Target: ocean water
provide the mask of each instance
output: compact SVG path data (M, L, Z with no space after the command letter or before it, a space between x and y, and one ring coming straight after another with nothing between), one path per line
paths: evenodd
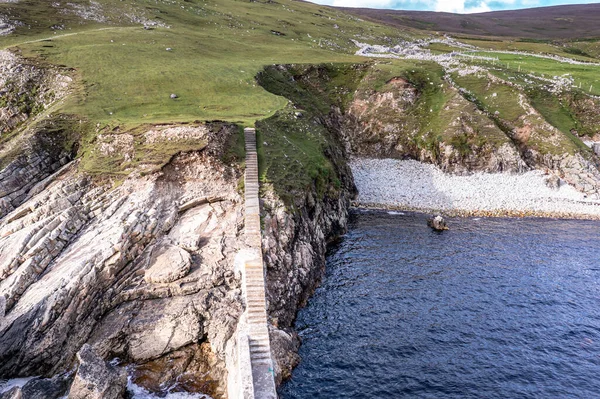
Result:
M329 253L326 274L321 286L298 316L296 324L303 341L300 351L302 360L290 380L279 389L283 398L600 398L600 222L538 219L449 218L450 230L440 234L426 227L426 215L412 213L364 212L352 214L349 232Z

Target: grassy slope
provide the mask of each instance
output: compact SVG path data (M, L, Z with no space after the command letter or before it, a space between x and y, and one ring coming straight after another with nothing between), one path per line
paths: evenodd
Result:
M290 104L284 109L272 116L257 123L260 179L265 183L271 184L287 204L293 207L297 205L293 199L302 199L304 192L313 190L322 197L342 186L335 164L335 154L339 154L334 136L323 123L334 105L343 109L352 95L369 67L364 65L328 63L314 66L301 65L269 66L258 76L258 80L265 89L274 94L282 96L290 100Z
M65 12L70 6L63 4L61 12L48 2L22 0L17 3L0 4L0 12L24 23L13 34L0 38L0 46L15 49L36 62L46 62L71 68L75 81L73 93L61 107L51 112L72 115L87 122L80 149L81 167L86 171L100 175L126 175L135 167L146 164L145 170L153 170L165 163L177 152L202 148L204 143L186 142L146 145L141 134L144 126L157 123L223 121L249 126L285 107L287 100L265 90L256 83L255 76L266 65L295 62L311 63L361 61L365 59L353 55L356 48L351 39L384 43L415 34L372 23L366 23L332 9L308 3L285 0L274 2L253 2L233 0L140 0L129 2L114 0L101 0L92 14L104 21L84 20L72 12ZM110 134L128 133L134 136L135 159L126 162L117 156L103 156L95 150L97 133ZM140 18L150 22L152 29L144 29L139 22ZM78 0L68 4L89 5L88 0ZM135 24L127 15L135 15L138 19Z
M0 46L13 46L23 42L51 37L47 40L18 45L25 55L41 57L52 63L76 68L82 85L80 94L67 104L64 111L81 115L104 124L112 125L220 119L248 124L271 114L285 105L285 101L265 91L254 83L254 76L263 66L276 63L357 61L351 54L354 50L350 38L375 41L383 37L397 37L406 35L391 28L361 22L330 9L307 3L284 0L274 3L249 2L232 0L204 1L200 0L148 1L140 0L126 6L116 0L102 0L104 13L111 17L108 29L101 30L97 22L91 22L81 25L77 18L52 12L43 20L26 17L35 3L38 14L56 10L46 2L24 2L0 5L0 10L8 8L21 10L21 17L38 21L33 31L18 29L15 35L0 39ZM115 17L123 7L132 7L152 21L159 21L171 27L147 30L124 19ZM55 32L48 27L57 23L64 24L66 29ZM180 96L177 100L169 99L171 92Z
M534 74L538 76L546 77L563 76L567 75L574 78L575 85L581 84L581 89L589 94L600 95L600 66L594 65L577 64L575 65L550 59L532 56L509 54L490 52L480 52L474 54L484 56L497 58L499 62L510 69Z

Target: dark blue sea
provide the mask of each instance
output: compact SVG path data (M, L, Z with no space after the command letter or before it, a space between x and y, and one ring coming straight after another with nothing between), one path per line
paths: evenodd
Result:
M302 338L301 361L290 380L279 389L282 399L352 398L600 398L600 222L542 219L449 218L450 230L439 234L426 227L427 215L357 211L352 214L348 233L329 252L325 276L320 287L297 317L296 326Z

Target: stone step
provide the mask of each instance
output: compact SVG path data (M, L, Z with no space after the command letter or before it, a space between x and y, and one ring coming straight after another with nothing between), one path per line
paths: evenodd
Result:
M260 276L261 278L262 279L264 275L264 269L261 267L246 267L245 269L248 273L249 274L253 276Z
M269 359L271 358L270 349L267 345L261 345L260 348L256 348L250 347L250 351L252 359Z
M250 317L247 318L247 322L250 324L258 324L265 323L266 319L266 313L263 313L260 317L260 318L257 316L252 318Z
M253 347L251 342L250 344L250 351L251 355L266 355L270 357L270 347L268 341L266 342L259 344L261 345L255 345Z
M260 362L268 362L272 361L270 354L264 353L266 354L260 355L255 355L251 354L252 363L255 364L259 363Z
M259 348L250 348L250 354L253 359L271 359L270 348L268 345L263 345Z
M260 289L264 289L264 276L261 271L261 275L249 275L248 271L246 274L246 288Z
M254 298L259 297L263 299L264 299L264 288L261 286L256 285L250 288L252 289L248 291L248 287L246 287L247 296L251 298Z
M270 352L264 351L266 352L253 353L251 350L251 357L253 361L256 360L271 360L271 357Z
M268 339L259 341L252 339L249 343L250 351L254 353L267 351L269 348L269 341Z
M261 312L255 311L252 314L248 314L248 317L252 317L252 322L253 324L257 324L266 323L266 314L264 308L263 308Z
M246 290L247 294L247 298L252 300L261 299L261 300L264 305L264 298L265 294L264 289L262 290L258 288L256 288L252 291Z
M268 335L263 335L265 336L260 336L260 341L263 342L267 343L269 342L269 338ZM253 334L252 337L252 341L248 341L251 342L253 342L257 340L256 335L257 334ZM266 328L266 323L265 325L265 330Z
M258 315L262 315L266 318L266 311L264 303L261 304L251 303L246 302L246 307L247 311L253 314Z
M266 318L266 317L263 313L262 318L262 320L254 319L252 319L248 318L248 324L260 324L265 322Z
M264 288L258 286L252 287L252 290L246 290L248 298L254 300L259 299L264 300L265 297L264 292L265 294Z
M260 360L259 362L258 360L252 362L253 366L267 366L271 367L272 361ZM266 398L264 399L271 398L275 398L272 394L260 393L255 393L255 398ZM254 390L256 391L258 388Z
M266 312L265 305L261 306L254 304L248 304L247 302L246 306L246 310L247 310L249 315L257 316L260 315L266 318ZM262 321L266 323L266 319Z
M246 302L247 306L248 306L255 309L264 310L265 306L264 297L258 299L252 298L247 298Z

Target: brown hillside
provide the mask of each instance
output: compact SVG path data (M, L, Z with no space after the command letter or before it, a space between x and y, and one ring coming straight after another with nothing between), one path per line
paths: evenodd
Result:
M407 26L420 29L458 34L485 36L498 36L535 39L561 39L594 38L600 37L600 4L585 4L583 5L569 5L506 11L498 11L475 14L457 14L437 12L371 9L365 8L341 8L346 12L365 18L396 26Z

